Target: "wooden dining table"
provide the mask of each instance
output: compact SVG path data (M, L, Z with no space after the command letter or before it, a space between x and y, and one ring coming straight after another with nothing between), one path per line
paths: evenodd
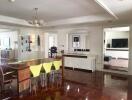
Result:
M25 95L23 94L27 94L28 91L29 93L30 83L30 66L32 65L36 65L44 63L46 63L56 61L61 59L46 58L43 59L36 59L21 61L9 61L8 64L9 67L16 72L17 80L17 93L19 97ZM63 68L63 64L61 70L62 68L62 77L64 76L63 73L64 75L63 71L64 73Z

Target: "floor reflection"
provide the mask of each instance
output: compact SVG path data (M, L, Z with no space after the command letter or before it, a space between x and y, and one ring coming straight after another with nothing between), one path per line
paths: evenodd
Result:
M131 97L132 92L132 88L131 84L132 82L132 78L129 78L128 80L127 76L115 74L104 73L100 72L90 73L78 71L69 70L65 70L65 77L64 84L58 87L53 87L47 90L43 89L39 89L37 92L37 94L30 94L27 96L20 98L18 99L20 100L132 100L132 95ZM17 99L19 98L14 98L11 100L19 100Z

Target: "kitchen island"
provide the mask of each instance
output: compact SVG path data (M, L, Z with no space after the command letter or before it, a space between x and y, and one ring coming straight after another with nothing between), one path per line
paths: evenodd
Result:
M53 63L54 61L58 61L62 59L53 59L49 58L46 58L42 59L36 59L21 61L12 61L8 62L8 67L15 71L16 72L17 80L17 92L19 97L26 93L30 92L28 91L30 87L30 80L31 82L30 76L31 78L30 74L31 76L30 71L30 66L39 65L43 64L44 63ZM63 71L63 68L62 69ZM63 78L63 75L62 76Z

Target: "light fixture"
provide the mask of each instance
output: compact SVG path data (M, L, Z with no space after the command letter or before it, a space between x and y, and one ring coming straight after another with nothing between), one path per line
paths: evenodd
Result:
M28 23L37 27L42 27L44 23L44 21L39 19L38 14L38 8L35 8L33 9L35 14L34 15L32 20L28 21Z
M121 1L125 1L123 0L118 0Z
M16 1L14 0L8 0L8 1L13 3L14 2Z

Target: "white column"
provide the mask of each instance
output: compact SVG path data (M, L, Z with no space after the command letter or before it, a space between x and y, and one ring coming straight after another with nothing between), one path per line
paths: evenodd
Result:
M129 63L128 70L129 68L128 73L130 75L132 75L132 26L131 24L130 28L129 41Z

